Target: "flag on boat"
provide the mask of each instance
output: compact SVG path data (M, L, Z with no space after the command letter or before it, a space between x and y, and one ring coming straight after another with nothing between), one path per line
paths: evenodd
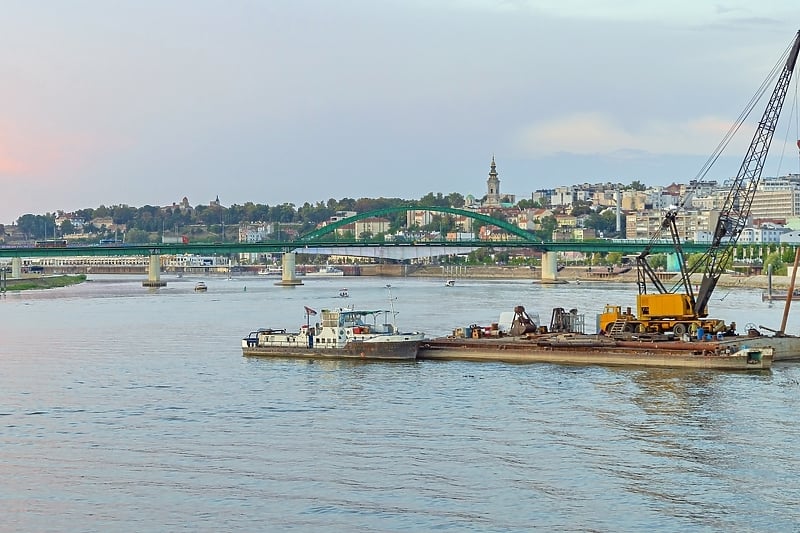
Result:
M309 315L315 315L318 313L313 309L309 307L305 306L304 306L306 314Z

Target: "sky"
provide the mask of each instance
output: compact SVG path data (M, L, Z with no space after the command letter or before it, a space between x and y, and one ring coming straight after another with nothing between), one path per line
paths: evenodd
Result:
M131 0L5 1L0 22L0 223L10 224L22 215L117 205L170 205L187 196L191 205L206 204L218 196L222 204L313 204L331 199L391 197L418 199L430 192L485 195L490 160L496 157L501 192L527 199L534 190L568 184L639 181L654 186L693 179L791 42L800 25L797 0L670 0ZM776 137L764 176L798 172L796 119L784 120L798 103L793 81ZM755 126L749 125L706 176L720 181L736 174ZM762 114L766 100L755 109L753 121Z

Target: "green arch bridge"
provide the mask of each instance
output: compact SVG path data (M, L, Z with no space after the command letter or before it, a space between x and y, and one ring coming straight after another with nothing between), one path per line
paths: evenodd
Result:
M468 210L446 207L409 205L375 210L339 220L294 239L286 240L271 240L254 243L176 243L68 246L64 247L0 247L0 258L26 257L127 256L190 254L207 255L275 253L315 248L387 248L391 247L450 248L527 248L543 252L564 252L568 251L588 253L619 252L627 255L640 253L650 240L598 239L579 241L541 241L532 233L502 220ZM409 211L428 211L463 216L503 230L507 233L495 240L466 240L450 241L443 239L437 240L389 241L373 239L345 239L336 235L336 230L360 220ZM666 240L652 245L652 253L669 253L675 249L671 241ZM686 253L704 252L709 244L686 242L681 244ZM446 251L432 255L447 255Z

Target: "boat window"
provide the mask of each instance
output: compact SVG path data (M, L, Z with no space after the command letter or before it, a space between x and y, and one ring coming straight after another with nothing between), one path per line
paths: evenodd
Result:
M339 313L333 312L323 312L322 323L323 327L337 327L339 324Z

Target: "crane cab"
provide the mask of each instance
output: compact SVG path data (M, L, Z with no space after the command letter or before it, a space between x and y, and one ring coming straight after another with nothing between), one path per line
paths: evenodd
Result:
M666 293L664 294L641 294L637 296L637 314L639 319L645 321L656 319L693 320L697 318L693 311L691 302L687 294Z

